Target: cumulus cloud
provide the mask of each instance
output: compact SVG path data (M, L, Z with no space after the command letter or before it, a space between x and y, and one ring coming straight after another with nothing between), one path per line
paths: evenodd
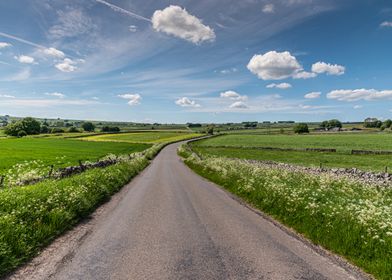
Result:
M263 54L254 55L250 60L247 67L253 74L257 75L260 79L267 80L279 80L291 77L303 69L295 57L291 55L289 51L281 52L271 51Z
M19 56L18 56L13 57L21 63L28 64L33 64L35 61L36 60L32 57L25 55L21 55Z
M122 95L117 95L121 98L128 100L128 104L131 106L138 105L141 103L142 98L140 94L120 94Z
M234 91L230 90L228 91L227 91L220 93L220 97L225 98L227 98L231 100L245 101L247 100L247 96L245 95L241 95Z
M306 94L305 93L304 98L309 99L315 99L320 97L321 96L321 92L311 92Z
M381 23L380 26L383 27L392 27L392 21L385 21Z
M54 93L45 93L45 95L50 96L56 97L59 98L65 98L65 95L61 93L57 92L52 92Z
M56 58L60 58L60 59L65 57L65 56L64 52L61 51L55 48L51 47L49 48L47 48L43 49L43 53L49 56L55 57Z
M0 42L0 49L9 47L13 46L9 43L5 42Z
M235 102L229 106L229 108L234 109L245 109L249 108L246 103L245 103L242 101L239 101Z
M73 60L68 58L65 58L63 61L55 65L55 67L59 70L63 72L73 72L77 70L78 69L77 65L80 63L84 62L85 61L81 59L77 60Z
M194 100L192 100L187 97L182 97L175 101L175 105L176 104L182 107L192 107L196 108L201 107L200 104L196 103L196 101Z
M335 64L331 64L323 62L317 62L312 65L312 72L319 74L325 73L328 75L343 75L345 72L345 67L340 65Z
M366 100L368 101L386 99L392 99L392 90L383 90L381 91L373 89L367 89L361 88L363 89L345 90L334 90L328 93L327 96L328 99L333 99L341 101L346 101L350 102L351 101Z
M301 71L296 73L293 76L294 79L308 79L316 77L317 75L316 73L304 71Z
M163 32L173 36L181 38L196 44L199 44L205 41L213 41L216 37L213 29L208 26L203 24L201 20L194 16L190 14L184 9L178 6L172 5L162 10L156 10L153 15L151 20L154 29L159 32Z
M263 9L262 10L263 13L273 13L275 12L275 8L274 4L271 3L269 4L264 5Z
M287 89L292 87L292 85L288 83L283 83L275 84L277 83L274 83L267 85L266 88L274 88L283 89Z

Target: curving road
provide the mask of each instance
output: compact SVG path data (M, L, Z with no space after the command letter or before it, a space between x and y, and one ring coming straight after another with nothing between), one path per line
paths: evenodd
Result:
M151 165L120 192L121 197L105 217L97 220L93 228L68 257L58 264L50 279L175 279L345 279L362 279L359 273L346 267L334 259L314 248L249 208L241 204L220 188L198 176L185 166L176 154L176 149L179 144L173 144L166 147L156 158Z

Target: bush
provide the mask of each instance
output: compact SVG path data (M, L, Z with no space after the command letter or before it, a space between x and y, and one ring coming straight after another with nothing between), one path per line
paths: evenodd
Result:
M342 124L339 120L335 119L330 119L332 120L327 120L322 122L320 125L321 128L324 128L330 130L328 129L338 128L342 128Z
M383 124L385 128L390 128L392 125L392 120L388 119L386 121L385 120Z
M42 126L41 127L41 133L49 133L50 131L49 127L45 125L44 125Z
M82 127L85 131L90 132L94 131L95 129L95 125L91 122L84 122L82 125Z
M72 126L68 129L69 134L70 133L75 133L80 132L76 127Z
M52 135L54 133L64 133L65 132L64 129L60 128L53 128L51 131Z
M102 127L101 131L104 132L120 132L120 128L119 127L115 127L106 126Z
M309 129L307 124L305 123L299 123L295 125L293 129L295 133L300 134L305 133L309 133Z
M21 131L18 131L17 137L19 137L19 138L27 136L27 133L23 130L19 130Z

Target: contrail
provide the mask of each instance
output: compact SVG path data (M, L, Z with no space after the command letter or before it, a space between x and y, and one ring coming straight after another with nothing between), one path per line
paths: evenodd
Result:
M96 0L96 2L103 4L109 7L113 10L117 12L119 12L135 18L146 21L151 22L151 20L147 18L129 11L117 6L103 0Z
M0 32L0 36L1 36L18 41L19 42L27 44L41 49L47 49L46 47L24 39L11 35L6 33Z

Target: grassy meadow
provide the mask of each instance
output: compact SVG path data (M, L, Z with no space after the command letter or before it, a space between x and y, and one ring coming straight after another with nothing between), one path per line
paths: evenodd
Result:
M299 135L250 135L246 134L236 135L226 135L198 141L192 144L194 151L205 156L209 155L230 158L234 158L280 162L304 166L320 167L321 166L331 168L356 168L367 171L384 172L386 167L390 172L392 169L392 155L351 155L351 149L364 150L385 150L392 151L392 134L384 133L344 133L342 134L321 134ZM257 149L257 147L296 148L333 148L337 149L337 153L322 152L286 151Z
M201 136L197 133L189 133L189 131L138 131L136 132L126 133L108 134L104 134L86 137L83 137L82 140L89 141L117 142L132 143L149 143L154 144L166 142L172 142L189 139L194 137Z
M78 160L87 161L94 161L108 154L127 154L144 150L150 147L150 144L108 143L110 142L87 142L78 140L64 139L40 138L10 138L0 140L0 174L14 165L20 163L31 161L41 161L43 165L47 166L52 165L56 167L61 167L74 165L78 165Z

